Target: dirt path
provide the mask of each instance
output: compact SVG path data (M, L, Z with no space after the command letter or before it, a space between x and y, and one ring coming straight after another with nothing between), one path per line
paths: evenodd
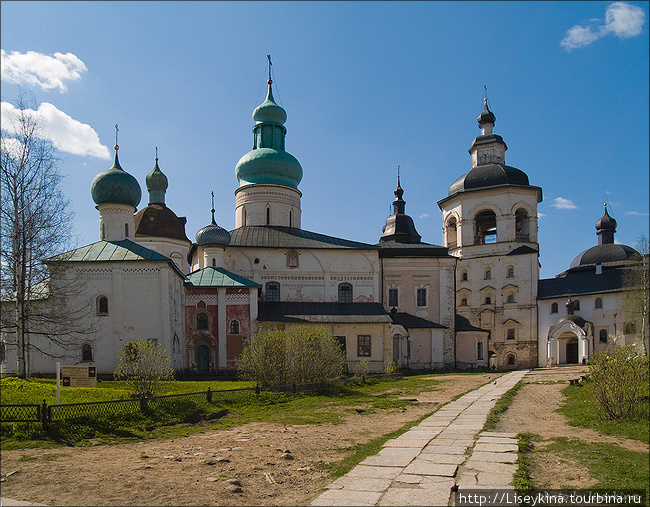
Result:
M603 435L591 429L569 426L566 417L555 410L563 403L562 390L567 386L566 381L578 377L586 371L586 367L568 366L559 368L534 370L525 377L526 384L518 392L513 402L497 424L496 431L502 431L520 433L532 433L540 436L543 440L536 444L537 448L544 448L553 438L560 437L576 438L591 442L613 443L627 449L639 452L648 452L648 446L642 442L613 436ZM538 487L544 489L558 489L564 486L584 488L591 486L597 482L589 474L587 470L576 462L547 451L531 454L532 466L531 478ZM563 383L545 383L563 381Z
M400 428L405 424L433 411L436 406L485 383L495 374L476 375L431 376L444 381L418 398L420 402L401 410L347 415L345 424L289 426L263 423L251 423L228 430L207 430L202 434L175 439L155 440L136 443L81 448L29 449L1 452L2 496L15 499L60 506L143 505L305 505L329 482L327 464L338 462L353 452L352 447Z

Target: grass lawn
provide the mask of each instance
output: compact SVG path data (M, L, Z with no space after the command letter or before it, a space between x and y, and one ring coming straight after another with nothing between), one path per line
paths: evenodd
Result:
M430 375L371 379L362 384L347 383L325 393L310 392L299 393L262 392L256 395L254 391L222 392L227 390L254 386L253 382L226 382L170 381L164 383L164 394L207 391L208 385L214 393L212 402L182 398L162 407L153 408L146 413L135 412L92 418L87 417L71 421L58 421L51 424L46 434L38 423L1 423L1 449L66 445L88 445L92 443L109 443L168 437L172 438L202 431L211 428L226 428L236 425L260 421L288 424L302 424L341 423L346 412L362 409L367 413L382 410L399 410L411 403L397 398L414 396L425 390L433 390L441 381L431 379ZM32 379L2 379L0 385L2 403L40 403L44 398L48 404L55 403L56 389L54 380ZM95 388L61 388L61 403L70 403L124 399L130 397L126 382L103 381Z

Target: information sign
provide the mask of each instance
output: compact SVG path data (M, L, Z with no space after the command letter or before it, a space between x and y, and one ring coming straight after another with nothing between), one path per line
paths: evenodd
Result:
M96 366L61 366L62 378L62 386L79 387L96 387Z

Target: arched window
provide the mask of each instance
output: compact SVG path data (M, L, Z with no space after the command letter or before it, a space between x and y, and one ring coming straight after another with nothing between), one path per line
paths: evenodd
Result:
M125 223L124 227L125 229L125 238L128 238L129 236L129 232L128 223Z
M509 278L513 278L514 276L514 268L511 266L509 266L507 272L507 277Z
M514 303L515 301L514 295L513 294L509 294L507 297L507 303Z
M551 304L551 314L559 313L558 312L558 303L556 302Z
M456 219L457 218L453 217L449 219L447 226L447 244L448 248L457 248L457 224Z
M484 276L485 281L486 280L490 280L491 278L491 269L486 269Z
M579 300L575 300L573 301L574 305L574 311L576 311L580 310L580 302Z
M475 244L480 244L497 243L497 233L496 214L490 210L485 210L476 215L475 220Z
M103 222L101 225L101 240L105 240L105 225Z
M234 319L232 319L229 324L229 334L240 334L240 324L238 320Z
M485 298L485 304L487 305L491 304L491 298L492 297L488 296L486 297Z
M212 267L216 267L216 259L214 258L212 258Z
M348 283L340 283L338 286L338 302L343 303L352 303L353 299L353 286Z
M595 299L594 309L602 309L603 307L603 305L602 298L599 297Z
M294 211L290 210L289 215L289 227L293 227L293 212Z
M277 282L267 282L265 286L266 291L266 302L280 302L280 284Z
M482 341L478 341L477 344L477 360L482 360L484 359L484 355L483 348L484 345Z
M82 345L81 351L82 361L92 361L93 359L92 347L88 344L86 343Z
M461 303L460 307L461 306L466 306L468 305L468 301L467 298L462 298Z
M529 220L528 213L525 209L521 208L516 211L515 216L515 225L516 241L529 241Z
M515 357L513 355L509 355L507 359L507 364L510 365L515 365Z
M208 316L206 313L199 313L196 317L196 329L199 330L207 330L208 328L209 321Z
M608 334L607 329L604 329L604 328L599 331L599 339L600 343L607 343L607 338Z
M461 281L468 281L468 275L467 271L463 271L461 274Z
M108 315L109 311L108 298L105 296L98 296L96 303L97 305L97 314L100 315Z
M270 207L267 207L266 210L266 225L270 225Z

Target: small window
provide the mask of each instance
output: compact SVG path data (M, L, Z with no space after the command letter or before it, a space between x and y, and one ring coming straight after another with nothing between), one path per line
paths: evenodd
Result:
M214 258L212 258L212 267L216 267L216 259Z
M558 313L558 303L552 303L551 306L551 314L555 314Z
M507 330L507 334L506 338L509 340L514 340L515 338L515 329L513 328L508 328Z
M358 335L358 345L357 356L362 357L371 357L371 335Z
M485 271L485 278L486 280L490 280L491 278L491 270L489 269Z
M266 225L270 225L270 207L267 207L266 210Z
M101 226L101 239L102 241L105 240L105 224L102 223Z
M595 299L594 309L602 309L603 307L602 300L603 299L599 297Z
M580 310L580 304L579 300L575 300L573 301L574 305L574 311L576 311Z
M418 288L416 292L416 306L419 307L426 307L427 305L427 289L425 288Z
M508 357L507 362L508 365L515 365L515 357L511 355L511 356Z
M462 298L461 301L461 305L459 306L468 306L468 302L467 298Z
M199 313L196 318L196 329L199 330L207 330L209 321L208 316L206 313Z
M104 296L99 296L97 299L97 314L100 315L108 315L109 310L108 303L108 298Z
M229 334L240 334L240 324L238 320L234 319L230 321L229 326Z
M511 294L507 296L507 303L514 303L515 301L514 296L515 295Z
M483 360L484 358L483 346L483 342L482 341L478 341L477 344L477 360Z
M463 271L461 275L461 281L468 281L468 275L467 271Z
M88 344L84 344L83 343L81 352L82 360L83 361L92 361L93 359L92 347Z
M607 329L601 329L599 333L599 339L600 343L607 343L607 338L608 334Z
M280 284L276 282L267 282L265 286L266 290L266 302L280 302Z
M125 238L128 238L129 236L129 232L128 223L126 223L124 227L125 229Z
M487 305L491 304L491 297L489 296L488 295L485 299L485 304Z
M338 285L338 303L353 303L353 288L351 284L347 283L342 283Z
M514 269L513 267L509 267L508 269L507 276L509 278L513 278L514 276Z
M636 334L636 326L635 322L629 322L625 323L625 334Z
M388 306L393 307L398 307L398 289L394 288L392 288L388 290Z

